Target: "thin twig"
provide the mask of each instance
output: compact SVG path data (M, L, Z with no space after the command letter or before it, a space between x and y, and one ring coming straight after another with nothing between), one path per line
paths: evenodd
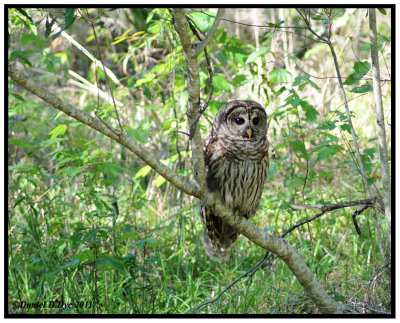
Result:
M369 205L363 205L352 213L352 217L354 226L356 230L360 237L362 237L362 233L360 229L356 220L356 216L362 213L362 212L370 207Z
M361 205L365 205L369 207L377 205L381 211L385 209L382 201L377 198L370 198L368 199L345 202L337 204L321 205L291 205L292 208L297 210L310 208L315 209L320 209L321 212L309 218L303 220L299 222L283 233L280 237L283 238L289 233L295 229L318 218L327 212L342 208Z

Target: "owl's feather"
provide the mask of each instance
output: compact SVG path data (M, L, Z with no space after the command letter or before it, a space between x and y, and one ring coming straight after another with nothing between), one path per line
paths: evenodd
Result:
M266 136L266 126L267 117L265 111L258 103L251 101L233 101L222 107L215 117L211 134L205 141L203 146L206 171L206 180L208 189L219 194L226 207L236 216L253 217L260 202L262 191L268 172L268 142ZM206 252L212 259L225 259L229 256L230 248L237 238L239 234L203 203L200 210L201 218L204 225L203 242Z

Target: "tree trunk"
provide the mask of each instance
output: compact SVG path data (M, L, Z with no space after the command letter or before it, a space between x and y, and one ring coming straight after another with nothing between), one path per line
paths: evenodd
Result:
M385 207L385 215L388 227L387 229L388 235L388 246L391 247L391 182L387 148L386 140L385 125L381 89L379 61L377 45L376 13L374 8L368 9L369 13L370 35L372 66L373 89L375 101L375 107L377 126L377 132L382 172L382 176L383 196Z

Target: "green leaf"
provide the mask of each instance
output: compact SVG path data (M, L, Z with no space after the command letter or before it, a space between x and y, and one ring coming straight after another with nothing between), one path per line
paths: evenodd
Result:
M242 86L251 81L246 77L246 76L242 74L235 76L231 82L234 87L237 88Z
M111 177L116 178L120 173L121 175L122 170L120 166L120 165L113 163L108 162L104 162L101 167L101 171L102 170L104 174L110 175Z
M21 37L20 41L22 46L26 46L28 43L32 42L34 43L36 47L40 48L48 46L49 44L46 40L34 34L29 34L25 33L21 35Z
M349 124L343 124L339 126L341 127L340 128L345 131L346 131L350 134L351 134L351 130Z
M88 231L85 236L81 239L81 243L86 242L91 240L95 237L99 230L100 229L92 229Z
M33 20L32 19L23 9L19 8L15 8L15 9L27 18L29 19L32 24L33 24Z
M77 256L81 262L89 261L93 261L94 259L94 255L91 249L85 249L77 254Z
M337 153L337 149L331 146L328 146L324 147L318 152L317 161L327 158L329 156L333 155Z
M11 93L11 95L15 97L17 99L22 102L25 102L25 99L20 95L16 93Z
M294 87L299 85L304 81L308 81L310 77L309 75L307 76L297 76L294 81L292 85Z
M246 60L249 55L246 51L239 47L229 46L228 45L225 49L226 52L228 57L229 57L235 61L240 64L245 65Z
M103 270L110 269L119 270L123 270L124 268L123 263L117 258L113 256L106 254L101 254L96 260L96 266L101 268Z
M151 94L149 88L145 86L143 86L143 92L147 99L150 100L151 100Z
M147 238L147 239L135 241L136 245L143 246L147 244L154 245L158 243L157 239L153 238Z
M11 139L10 141L9 139L9 144L20 147L29 148L34 149L32 148L36 148L36 146L32 145L24 139Z
M212 100L211 100L209 104L209 109L211 113L215 116L218 112L222 106L226 104L226 102L220 102Z
M157 187L159 187L166 182L166 179L163 177L159 175L158 175L154 181L153 184Z
M32 67L32 63L29 60L26 55L26 52L22 51L16 51L18 50L14 51L13 51L10 56L10 61L13 61L14 59L18 59L22 62Z
M208 30L211 26L215 18L213 13L209 12L205 13L201 12L191 12L189 15L194 21L198 28L199 28L203 31L208 31Z
M221 74L218 74L213 77L213 84L216 91L222 91L231 92L230 84L229 83Z
M41 142L40 141L40 146L44 148L46 148L51 145L53 145L59 142L61 142L66 138L54 138L46 140L45 140Z
M62 173L69 177L74 177L78 174L82 172L85 168L84 166L68 166L66 167L61 169Z
M154 73L147 73L144 78L137 80L135 84L134 83L134 87L138 87L143 84L146 83L152 82L156 76Z
M317 129L322 130L332 130L336 128L336 122L332 121L326 121L322 123L317 127Z
M319 14L321 15L316 15L311 17L312 20L321 21L322 21L323 24L327 24L331 23L331 20L324 14Z
M377 8L378 10L381 14L386 15L386 10L383 8Z
M304 155L306 155L306 150L303 142L299 140L295 140L295 141L290 142L291 145L295 151L299 151Z
M320 172L318 175L319 178L324 178L329 176L335 173L333 172L335 171L328 171L326 172Z
M76 16L74 14L75 8L66 8L64 12L65 19L65 23L63 25L62 29L63 31L67 29L72 25L74 21Z
M77 258L72 261L64 265L60 266L57 268L52 272L46 275L46 277L49 277L59 272L64 269L72 267L72 268L77 266L80 262L79 258Z
M51 139L53 139L57 137L57 136L61 134L62 135L66 132L67 128L68 127L64 124L62 124L58 126L49 133L50 136L51 134Z
M371 64L369 62L365 61L363 62L355 62L353 67L354 71L352 74L350 74L343 84L348 85L352 85L356 83L361 80L364 75L367 74L371 66Z
M305 101L302 101L301 100L300 105L302 108L306 113L306 120L311 122L315 122L317 121L317 117L319 114L319 113L312 105Z
M290 180L285 182L285 187L291 189L296 187L300 185L303 185L304 181L304 179L303 179L298 176L294 177L296 178L290 179Z
M246 61L246 65L247 64L251 62L254 62L259 56L263 56L267 53L267 49L266 47L262 47L261 49L249 55Z
M147 166L142 167L136 174L134 178L135 180L140 178L143 177L147 176L152 169L150 166L146 165Z
M357 87L356 87L350 90L350 92L357 93L364 93L371 92L373 90L372 85L366 84L361 85L363 86Z
M372 160L373 159L375 152L376 154L376 149L374 148L368 148L364 150L364 155L368 157L368 158Z
M283 93L283 92L287 90L288 89L284 86L282 86L279 90L274 93L276 97L277 97Z
M46 19L46 25L45 34L45 38L48 38L50 36L52 29L53 23L54 25L54 20L48 21L50 20Z
M285 69L275 69L268 74L268 79L275 85L279 84L283 82L287 82L288 80L288 76L290 73Z

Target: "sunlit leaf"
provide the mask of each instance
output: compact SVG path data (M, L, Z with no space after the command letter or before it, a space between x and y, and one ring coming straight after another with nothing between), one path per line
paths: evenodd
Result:
M62 135L66 132L67 128L68 127L64 124L61 124L59 125L48 134L50 134L52 139L56 138L58 135Z
M288 77L290 73L285 69L275 69L268 74L268 79L275 85L279 84L283 82L288 82Z

